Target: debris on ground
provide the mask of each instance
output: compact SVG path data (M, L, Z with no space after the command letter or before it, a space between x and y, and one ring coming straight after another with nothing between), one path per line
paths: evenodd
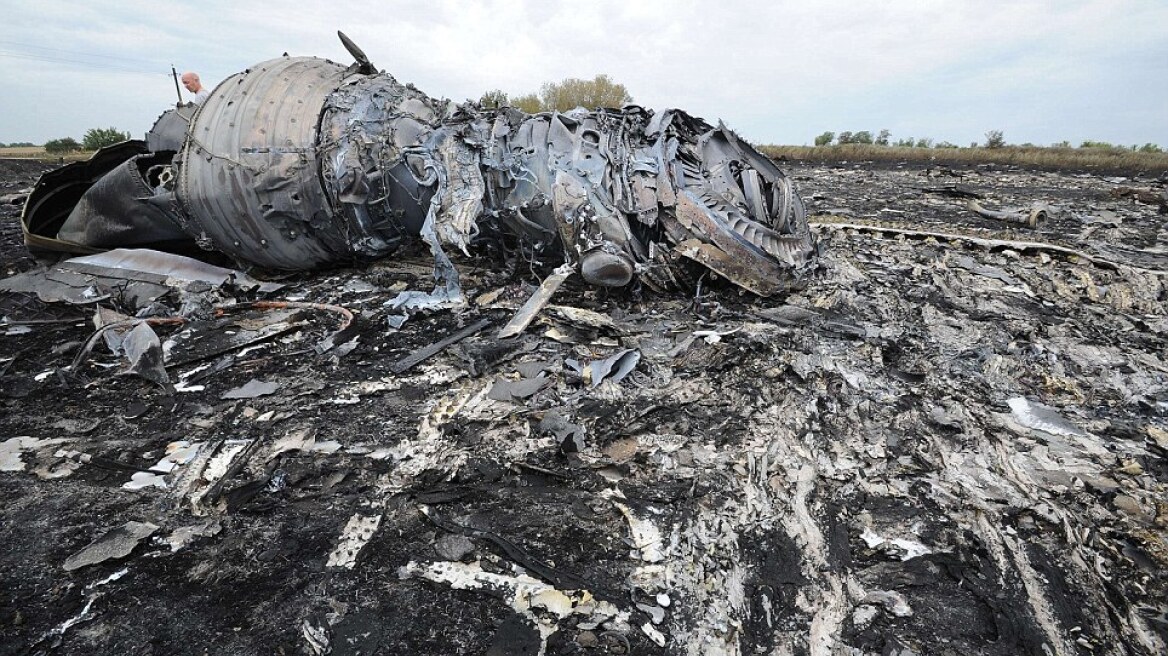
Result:
M930 192L925 169L850 165L791 167L823 249L802 287L768 299L699 273L680 292L598 287L568 276L522 331L503 339L496 333L555 271L507 250L450 257L470 304L414 313L394 331L387 328L397 293L432 285L432 254L425 244L372 264L286 276L275 291L228 283L170 286L143 308L113 287L85 306L44 302L33 292L0 292L1 325L30 329L0 336L0 562L0 653L92 654L178 645L179 652L281 653L804 654L1163 654L1168 639L1168 231L1156 206L1111 196L1116 185L1154 189L1154 180L984 167L961 172L962 188L1004 207L1058 207L1033 228L969 213L964 196ZM98 311L138 319L183 317L183 322L153 324L171 387L121 373L127 361L97 341L79 361ZM19 231L3 230L6 275L45 271L27 253L15 256Z
M130 521L105 533L80 551L68 557L62 565L65 571L71 571L104 562L111 559L119 559L129 555L140 542L154 533L159 527L153 524L140 522Z
M657 112L639 106L527 114L511 107L489 108L437 99L376 69L345 34L337 34L356 62L348 67L322 58L284 56L257 64L223 81L196 110L183 105L162 114L144 141L130 140L101 149L90 158L45 174L28 196L21 222L27 246L40 250L86 254L117 247L204 249L228 256L242 266L293 273L391 257L405 246L427 246L433 262L433 290L403 290L388 303L398 311L386 319L397 329L411 313L459 308L466 303L459 274L448 254L492 244L524 252L531 261L561 266L502 334L518 334L571 272L594 286L621 288L636 282L658 289L675 289L695 263L758 295L773 295L793 287L815 265L816 249L802 201L783 171L721 123L715 126L675 108ZM255 102L267 110L250 111Z
M1029 208L1015 208L1000 210L992 210L984 208L978 201L970 199L967 203L967 207L978 215L986 218L1019 224L1034 228L1042 221L1046 220L1051 211L1048 206L1037 204Z

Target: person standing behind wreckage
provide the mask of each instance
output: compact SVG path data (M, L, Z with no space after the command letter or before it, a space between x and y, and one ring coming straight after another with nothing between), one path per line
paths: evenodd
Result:
M183 73L181 77L181 81L185 88L194 95L193 103L200 106L210 95L209 90L201 85L200 79L197 73L189 71Z

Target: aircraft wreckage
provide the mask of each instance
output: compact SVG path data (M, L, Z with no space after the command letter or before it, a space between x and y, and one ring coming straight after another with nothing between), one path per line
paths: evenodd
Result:
M725 290L660 295L650 302L573 284L514 340L481 333L519 308L527 292L527 273L457 261L469 304L385 331L393 293L427 286L431 263L422 234L376 266L293 277L267 290L237 273L139 247L37 268L15 244L14 229L0 235L0 544L0 653L178 653L639 654L1158 655L1168 651L1168 235L1159 209L1124 195L1142 187L1156 201L1168 178L1038 171L1007 165L960 167L791 164L821 243L814 272L780 301ZM203 244L283 253L258 210L202 226L210 211L190 194L194 166L221 165L220 215L245 177L208 152L242 163L276 161L335 181L344 158L252 153L197 131L214 104L166 114L173 145L120 146L48 175L23 216L45 222L29 239L86 251L63 227L108 228L112 244ZM480 165L495 150L465 146L480 167L432 154L434 181L418 185L415 222L450 254L442 197L463 174L483 176L482 206L519 209L475 215L479 257L519 264L531 250L546 266L568 261L581 273L584 249L558 254L560 230L541 240L505 223L545 216L499 197L498 171ZM265 194L275 213L296 200L351 212L321 223L343 236L356 209L386 211L375 200L400 181L427 180L426 158L405 153L400 168L363 166L365 205L346 205L317 178ZM688 215L661 202L654 227L621 211L630 232L669 264L628 256L636 280L656 285L655 273L691 274L664 225ZM675 162L689 185L697 134L712 148L730 139L675 113L653 140L676 138ZM509 145L525 124L553 126L552 118L475 111L446 144L467 144L475 121L507 124ZM183 216L191 228L142 238L152 207ZM0 191L25 188L36 163L0 176ZM322 264L365 258L346 239L332 252ZM368 164L372 147L351 138L349 151ZM338 85L324 96L355 102L354 88ZM17 212L0 200L0 227ZM746 200L750 175L732 178ZM676 200L678 174L662 164ZM498 243L520 246L496 258ZM696 230L685 238L715 244Z
M202 106L181 106L163 114L144 140L123 142L43 176L28 201L22 221L29 247L88 253L115 247L191 245L225 253L239 262L277 271L296 271L385 257L408 240L424 239L435 256L440 298L458 297L457 274L443 249L467 250L476 237L488 234L516 236L536 252L564 259L558 279L577 272L590 284L618 287L637 279L654 288L669 288L685 261L697 263L764 297L789 288L814 262L816 251L803 204L782 170L723 126L715 127L678 109L656 113L637 106L528 115L511 108L488 109L436 99L375 69L356 45L340 35L357 62L347 67L319 58L286 56L260 63L221 82Z

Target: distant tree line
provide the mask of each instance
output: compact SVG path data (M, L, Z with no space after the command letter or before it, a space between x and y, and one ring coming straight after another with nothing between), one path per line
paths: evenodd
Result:
M17 142L7 143L0 142L0 148L21 148L36 147L36 144L29 142Z
M947 141L935 142L930 138L919 138L907 137L893 141L889 130L883 129L874 137L870 131L860 131L856 132L846 131L838 133L826 131L814 138L814 145L819 146L858 144L881 146L892 146L904 148L959 148L958 145ZM1134 144L1129 147L1104 142L1087 140L1082 142L1079 148L1094 148L1114 150L1129 150L1133 152L1154 153L1165 152L1158 144L1149 143L1139 146ZM985 133L985 139L983 143L972 142L970 148L982 147L990 149L1004 148L1008 145L1001 130L991 130ZM1050 145L1054 148L1072 148L1070 142L1064 141ZM1019 147L1041 147L1031 143L1022 143Z
M48 154L63 154L76 151L81 150L81 144L71 137L64 137L46 141L43 147Z
M130 133L120 131L113 127L108 128L93 128L87 131L80 142L70 136L46 141L43 147L48 154L62 154L82 150L95 150L130 139Z
M536 113L548 111L566 111L579 107L590 109L606 107L619 107L631 103L633 99L624 85L615 82L608 75L600 74L590 80L569 78L557 83L544 83L539 91L513 97L498 89L484 93L479 102L484 108L513 107L527 113Z

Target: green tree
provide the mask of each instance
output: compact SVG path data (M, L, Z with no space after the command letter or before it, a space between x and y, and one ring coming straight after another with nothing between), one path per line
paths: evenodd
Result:
M82 145L85 150L96 150L106 146L122 142L128 140L130 136L129 132L124 133L117 130L116 128L111 127L105 129L93 128L87 131L83 137L82 141Z
M898 147L910 148L914 146L915 141L911 136L906 138L897 140L894 145Z
M484 93L478 102L483 108L496 109L510 104L507 94L501 90L495 89Z
M985 147L991 149L1003 148L1006 144L1002 130L989 130L985 135Z
M873 143L873 139L872 135L870 131L860 131L854 134L854 143L863 144L869 145Z
M838 134L837 143L841 145L855 143L854 136L852 132L848 131L844 131Z
M510 105L526 113L532 114L544 111L539 97L534 93L530 93L525 95L520 96L510 99Z
M542 85L539 95L542 111L566 111L579 107L590 109L606 107L618 107L631 103L633 99L624 85L614 82L608 75L600 74L590 81L576 78L568 78L558 83L546 83Z
M921 138L916 141L915 147L920 148L931 148L933 144L933 139L925 137L927 138Z
M874 142L875 145L884 146L888 146L890 142L890 138L891 134L888 129L882 129L878 134Z
M1162 153L1163 149L1156 144L1150 142L1145 144L1139 148L1139 152L1148 153Z
M834 132L826 131L815 138L814 142L816 146L826 146L831 144L835 137Z
M45 151L50 154L62 154L79 150L81 149L81 145L74 139L70 137L48 140L44 145Z

